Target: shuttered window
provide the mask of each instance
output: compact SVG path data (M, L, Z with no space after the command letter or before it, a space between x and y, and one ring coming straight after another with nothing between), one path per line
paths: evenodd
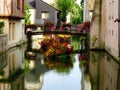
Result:
M22 12L24 12L24 0L22 0Z
M20 0L17 0L17 8L20 9Z
M49 17L49 11L42 11L41 14L41 18L44 19L48 19Z

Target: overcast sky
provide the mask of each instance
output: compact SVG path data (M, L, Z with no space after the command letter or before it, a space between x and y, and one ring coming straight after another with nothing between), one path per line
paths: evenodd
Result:
M80 1L82 0L77 0L77 3L80 4Z

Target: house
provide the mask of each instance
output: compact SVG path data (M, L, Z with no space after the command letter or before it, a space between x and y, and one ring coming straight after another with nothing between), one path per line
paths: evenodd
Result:
M94 1L96 0L84 0L84 4L83 17L83 22L87 21L91 21L92 17L93 10L94 6Z
M38 25L44 25L45 20L46 21L50 21L51 22L56 26L59 24L57 23L61 21L59 21L60 19L60 10L57 9L45 2L41 0L25 0L25 3L28 4L29 4L30 8L31 15L30 20L31 20L31 24Z
M96 49L94 48L100 49L104 49L110 54L118 60L119 60L120 56L120 36L119 38L120 32L120 25L119 21L120 13L120 1L118 0L104 0L104 2L101 1L103 0L95 0L94 10L93 12L93 16L91 21L90 40L90 45L91 49Z
M23 22L24 14L24 0L0 0L0 20L4 21L5 25L4 30L4 34L7 34L8 36L8 46L9 46L8 48L12 47L22 42L25 37L24 32L24 20Z

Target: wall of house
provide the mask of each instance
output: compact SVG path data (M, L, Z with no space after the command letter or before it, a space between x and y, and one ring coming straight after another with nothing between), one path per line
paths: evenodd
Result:
M95 2L93 14L91 22L90 31L90 48L93 49L99 49L104 48L101 42L101 9L100 11L101 5L100 4L101 0L95 0Z
M13 46L21 44L23 41L24 40L25 40L24 27L24 23L20 20L21 21L17 20L10 20L9 23L13 24L14 23L15 24L14 28L10 29L13 30L15 31L13 31L14 35L14 39L10 40L10 34L11 32L9 28L9 32L8 30L9 33L9 42L8 43L9 47L13 47ZM10 26L8 27L10 28Z
M0 20L3 20L5 22L4 33L5 34L9 35L8 36L8 48L15 46L22 43L26 41L26 36L24 32L24 26L25 28L24 24L24 20L18 20L12 19L10 20L6 18L4 18ZM14 23L14 27L13 29L13 25ZM11 22L11 27L10 25Z
M11 8L12 12L11 10L12 13L12 16L15 17L24 18L24 0L12 0L12 4ZM17 1L20 1L19 6L19 7L18 9Z
M54 8L40 0L37 0L36 3L36 10L37 8L36 15L36 21L42 21L41 18L42 20L41 16L41 12L44 11L48 11L49 13L49 18L46 20L48 20L55 24L56 26L56 21L55 17L57 16L55 12L56 11L55 8ZM42 7L42 8L41 9L41 7Z
M0 37L0 53L1 53L8 49L8 36L5 34L1 34Z
M107 9L106 7L106 14L107 12L106 17L106 33L105 46L106 50L116 58L120 57L119 56L119 48L118 44L119 46L118 42L119 38L118 37L118 23L113 21L117 18L118 18L118 0L105 0L107 1L106 5Z
M0 0L0 16L8 16L12 14L11 9L11 0Z
M88 4L89 6L88 0L84 0L84 7L83 18L83 22L88 21L90 21L90 18Z
M31 24L36 24L36 9L30 9L31 14L30 18Z
M24 0L19 0L20 1L19 4L19 9L17 3L18 0L4 0L0 0L0 16L10 16L15 17L19 18L17 17L22 18L24 17Z
M92 22L91 22L90 41L90 47L96 49L106 49L106 51L107 51L117 59L118 59L119 55L119 44L117 43L119 43L118 39L119 41L118 30L118 23L116 22L114 22L117 17L118 19L118 1L114 0L104 0L104 2L101 1L103 0L96 0L95 3L95 7L93 13Z

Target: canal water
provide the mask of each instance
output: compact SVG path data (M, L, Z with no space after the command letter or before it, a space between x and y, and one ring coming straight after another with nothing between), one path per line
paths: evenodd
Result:
M28 44L25 44L11 49L1 55L0 56L0 90L120 90L119 85L120 87L120 74L119 65L111 56L106 53L102 51L101 52L95 51L88 51L85 47L80 45L84 44L84 43L80 41L84 39L74 37L70 38L71 42L72 45L75 52L71 53L69 53L70 58L66 58L61 61L50 60L46 60L44 55L45 54L40 52L40 44L37 42L41 42L43 38L39 37L34 41ZM86 52L81 52L81 46L85 51Z

